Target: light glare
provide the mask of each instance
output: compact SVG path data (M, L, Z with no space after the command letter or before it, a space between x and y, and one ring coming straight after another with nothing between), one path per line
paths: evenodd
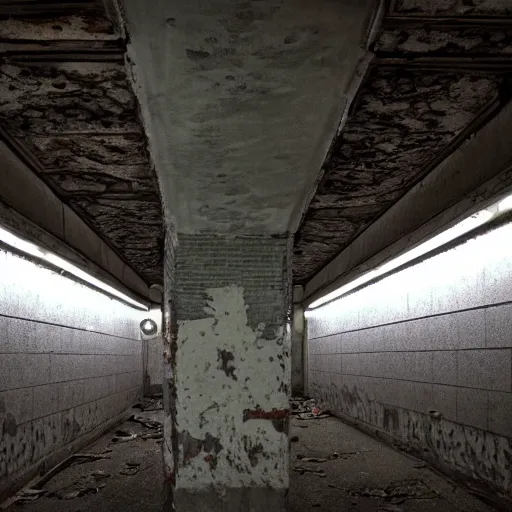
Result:
M512 209L512 195L511 195L502 200L499 204L498 207L499 212L504 212L509 210Z
M340 297L360 286L373 280L397 268L440 247L482 225L488 222L494 215L490 210L482 210L469 217L461 222L392 260L366 273L334 291L318 299L309 305L309 310L312 310L324 304ZM499 211L503 212L502 204L512 209L512 196L510 196L500 202Z
M156 322L154 320L150 319L146 319L141 321L140 326L141 331L147 336L154 335L158 332L158 326Z
M45 250L32 243L27 241L0 227L0 240L4 243L24 253L46 261L60 268L97 288L106 292L139 309L148 310L148 306L133 299L111 286L87 273L74 265L53 253Z

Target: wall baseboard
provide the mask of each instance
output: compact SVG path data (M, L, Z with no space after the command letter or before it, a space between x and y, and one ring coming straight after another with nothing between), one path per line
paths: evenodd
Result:
M454 468L426 452L418 450L408 445L397 437L379 427L355 419L347 414L336 411L331 409L331 414L345 423L354 427L366 434L383 442L387 445L400 452L406 456L420 462L427 462L436 473L440 473L444 478L448 478L465 487L469 493L476 496L499 511L508 512L512 509L512 500L506 496L498 489L491 488L488 484L484 484L477 480L470 478L454 469Z
M40 459L34 464L14 475L5 482L2 482L0 486L0 504L26 485L33 479L41 473L41 468L45 467L49 470L70 456L98 439L107 432L127 419L134 413L130 407L114 417L99 425L89 432L84 434L71 442L52 453Z

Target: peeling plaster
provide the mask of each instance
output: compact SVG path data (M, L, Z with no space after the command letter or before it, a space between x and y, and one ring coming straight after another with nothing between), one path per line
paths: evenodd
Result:
M512 51L512 29L486 27L452 28L432 28L428 27L417 29L391 28L385 29L376 43L374 49L378 52L400 52L404 54L451 55L449 54L459 55L463 53L474 55L510 55Z
M124 62L19 62L6 59L0 64L0 122L12 138L22 145L39 164L36 170L64 202L68 204L115 248L128 264L150 283L162 283L162 207L157 183L147 154L146 141L139 125L136 103L127 78Z
M464 15L468 16L475 15L511 15L512 9L509 0L397 0L394 11L401 14L414 15L430 15L459 16Z
M422 175L432 158L449 145L461 132L497 96L501 78L494 74L446 71L418 70L377 66L369 74L359 93L344 129L335 140L324 165L325 171L294 241L294 280L298 283L309 278L345 247L375 219L407 192Z
M50 18L46 16L39 18L30 17L14 19L12 18L0 20L0 39L21 39L46 41L65 40L86 40L90 41L101 40L116 40L120 36L116 34L112 23L101 13L89 13L87 14L57 15Z
M297 204L303 200L304 190L315 179L338 123L352 75L365 51L360 44L373 3L367 0L335 2L328 0L284 1L280 0L236 2L213 0L207 6L199 0L170 2L159 0L143 5L137 0L124 0L125 17L130 37L128 56L156 168L162 183L162 195L181 233L203 232L257 234L286 232Z
M263 338L264 323L255 331L249 327L243 287L233 285L224 287L207 289L208 297L207 318L179 322L176 359L176 418L179 431L179 466L176 481L177 489L205 489L213 484L225 487L259 487L288 488L288 441L286 428L276 428L273 422L288 418L288 391L279 385L290 380L289 358L280 356L290 350L290 342L284 328L277 329L272 339ZM220 358L228 365L228 371L216 363L220 354L225 354ZM169 452L166 456L168 467L173 468ZM166 433L170 432L169 415L166 420ZM246 411L271 411L267 413L250 413ZM232 380L236 371L237 381Z

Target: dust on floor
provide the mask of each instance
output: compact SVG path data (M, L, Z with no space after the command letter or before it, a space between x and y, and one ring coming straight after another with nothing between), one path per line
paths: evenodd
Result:
M485 504L462 488L434 472L423 463L391 448L333 417L301 420L295 415L292 419L291 446L291 477L289 499L289 511L360 512L494 512L493 508ZM145 425L132 421L125 422L82 451L109 457L73 464L55 475L43 488L46 492L32 502L11 505L7 511L40 512L161 512L163 504L163 476L160 438L158 434L158 422L163 422L162 410L141 412L134 409L136 415L151 420Z
M422 512L426 511L445 512L494 512L494 508L487 505L461 487L434 472L425 463L401 453L334 417L305 421L292 417L292 436L297 436L299 441L292 443L291 452L290 512L300 512L312 510L327 512Z
M98 454L105 458L94 460L86 458L78 459L71 465L59 472L43 486L44 494L31 502L14 504L7 508L8 512L132 512L162 511L163 499L163 467L158 424L163 424L163 410L141 412L139 409L134 409L133 414L138 421L126 421L84 449L79 453Z

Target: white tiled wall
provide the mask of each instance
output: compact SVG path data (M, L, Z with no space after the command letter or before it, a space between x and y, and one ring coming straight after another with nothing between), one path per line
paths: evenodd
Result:
M142 357L139 325L144 313L8 251L0 249L0 452L7 455L0 458L0 482L7 484L40 459L85 434L128 408L140 393L142 385Z
M442 413L444 418L512 438L511 407L512 403L512 225L506 225L417 264L312 312L308 319L309 377L310 393L322 393L322 389L335 383L338 389L355 387L375 397L379 403L424 412L433 409Z

